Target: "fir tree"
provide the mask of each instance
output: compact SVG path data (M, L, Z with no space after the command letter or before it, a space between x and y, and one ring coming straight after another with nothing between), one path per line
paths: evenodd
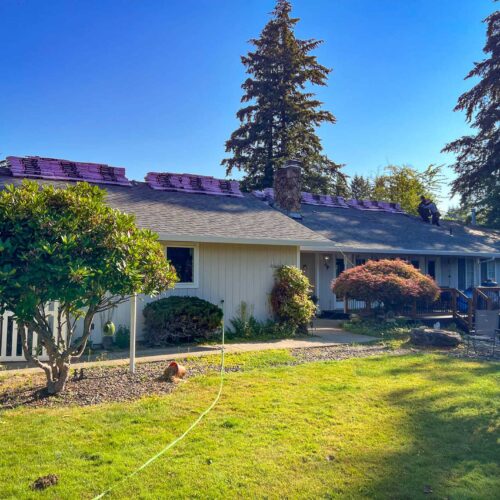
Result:
M355 174L351 180L349 186L350 196L355 199L371 199L373 195L373 188L371 183L369 179L364 177L365 176Z
M459 97L455 111L465 111L467 121L478 132L474 135L464 136L446 145L443 151L456 153L454 169L458 175L452 186L452 194L461 194L461 201L466 206L476 205L481 219L494 227L500 227L500 132L499 128L500 112L500 11L497 11L484 20L487 24L487 41L483 51L490 56L480 62L476 63L466 78L478 77L480 81L470 90Z
M335 194L346 194L346 179L340 171L340 165L332 161L323 153L321 142L315 130L324 122L335 123L335 118L331 112L321 109L322 102L316 99L314 94L306 89L312 85L325 86L330 69L318 63L316 57L310 54L323 42L314 39L300 40L295 37L294 29L299 19L290 17L291 5L288 0L278 0L271 19L264 28L259 38L249 41L256 49L241 58L249 76L242 86L244 93L241 101L248 104L236 113L241 124L226 143L226 152L233 154L222 161L229 176L234 168L245 172L243 187L248 190L272 187L275 171L288 159L298 159L302 161L303 171L303 190Z

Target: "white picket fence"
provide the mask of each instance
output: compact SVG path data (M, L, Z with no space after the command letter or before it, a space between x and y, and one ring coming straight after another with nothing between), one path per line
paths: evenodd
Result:
M26 361L22 348L21 335L17 322L13 319L13 314L9 312L5 312L0 318L0 362ZM41 347L37 333L33 332L28 332L28 346L33 354L40 354L38 358L42 360L47 359L47 355L45 349ZM49 323L53 331L57 316L57 303L51 303L47 312ZM66 328L63 328L63 335L66 336Z

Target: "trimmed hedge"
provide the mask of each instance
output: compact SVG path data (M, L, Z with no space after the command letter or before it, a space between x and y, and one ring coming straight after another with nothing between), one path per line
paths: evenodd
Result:
M200 339L206 340L215 335L221 326L223 314L221 308L209 302L196 297L182 297L174 296L161 299L147 304L144 310L146 340L152 344L170 343Z

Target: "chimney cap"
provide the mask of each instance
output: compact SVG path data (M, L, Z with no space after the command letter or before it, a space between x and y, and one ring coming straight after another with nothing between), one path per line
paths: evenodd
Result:
M302 167L302 163L300 160L296 159L288 159L282 168L295 167L301 168Z

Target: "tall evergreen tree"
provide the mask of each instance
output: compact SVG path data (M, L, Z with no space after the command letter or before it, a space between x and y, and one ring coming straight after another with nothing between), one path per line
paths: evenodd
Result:
M475 135L464 136L446 145L443 151L456 153L456 161L453 167L458 175L452 186L452 194L460 194L462 203L466 206L477 205L480 217L486 223L500 228L500 131L499 127L500 115L500 11L496 11L485 19L487 26L487 41L483 51L490 56L480 62L476 63L466 78L478 77L480 81L470 90L459 97L455 111L465 111L466 119L477 132Z
M288 159L301 159L303 166L303 189L312 191L335 194L346 194L346 177L340 172L340 165L331 160L323 153L321 142L315 130L324 122L335 123L335 118L331 112L321 109L322 104L308 88L312 85L325 86L330 69L318 63L316 57L310 54L323 42L314 39L300 40L295 37L294 29L299 19L291 17L291 3L287 0L278 0L271 19L264 28L259 38L249 41L256 49L241 58L249 76L242 86L244 93L241 101L248 104L236 113L241 124L226 143L226 152L233 154L222 161L229 176L234 168L245 171L243 186L246 190L272 187L275 171Z
M371 183L369 179L361 175L355 174L350 181L349 186L350 196L355 199L368 199L372 198L373 194L373 188Z

